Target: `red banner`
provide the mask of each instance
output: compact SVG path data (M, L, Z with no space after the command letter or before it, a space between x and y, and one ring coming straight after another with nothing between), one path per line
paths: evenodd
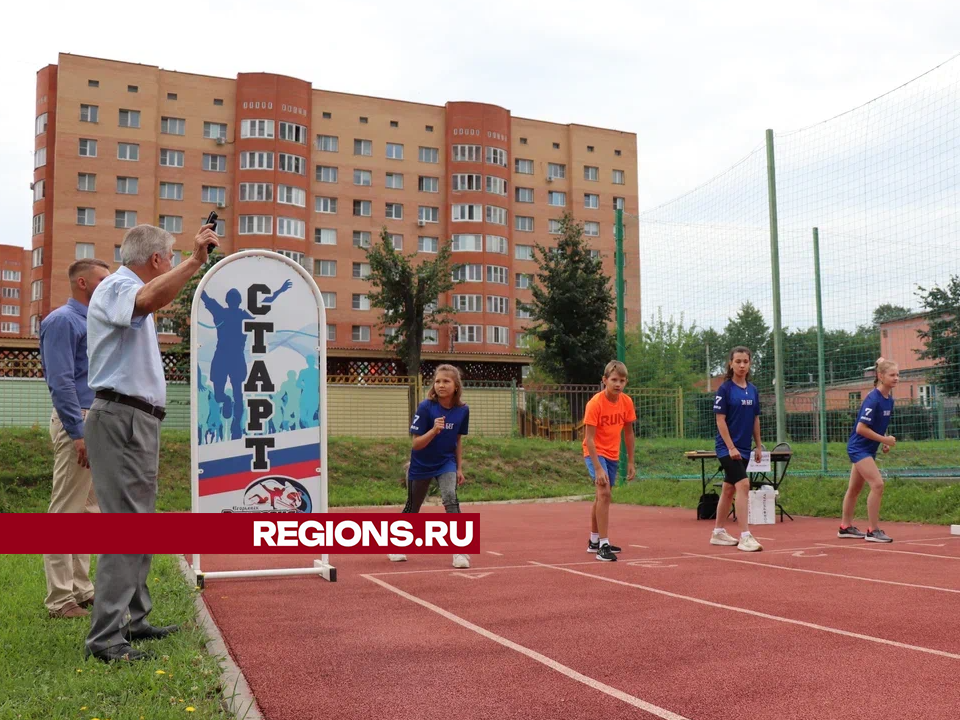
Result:
M64 553L87 554L343 554L375 554L387 552L417 554L479 553L479 514L328 513L324 514L286 513L230 513L76 514L14 513L0 515L0 554L47 554Z

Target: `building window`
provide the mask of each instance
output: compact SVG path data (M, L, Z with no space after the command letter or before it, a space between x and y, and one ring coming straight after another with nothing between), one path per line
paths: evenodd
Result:
M97 157L97 141L92 139L79 139L79 156L84 157Z
M314 259L314 274L323 277L336 277L337 263L335 260L322 260Z
M468 221L479 222L483 220L483 205L479 204L454 204L452 207L452 222L459 222Z
M420 192L439 193L439 178L433 177L419 176L418 181L418 189Z
M307 141L307 128L301 125L287 122L280 122L279 127L279 139L300 144L306 145Z
M354 139L354 156L372 156L372 140Z
M487 268L487 282L496 284L507 285L508 283L508 268L500 266L488 265Z
M273 185L270 183L241 183L239 187L239 202L273 202Z
M486 176L486 192L499 195L506 196L507 194L507 182L503 179L492 176Z
M95 210L92 208L87 208L77 207L77 224L84 226L91 226L95 225Z
M41 179L33 183L33 201L36 202L45 198L45 181Z
M334 292L321 292L323 302L325 309L336 309L337 305L337 294Z
M530 159L515 158L515 172L521 174L527 174L534 175L534 162Z
M371 233L366 231L353 231L353 235L352 242L354 247L365 248L369 248L371 245Z
M225 225L226 221L222 218L218 218L217 222L216 220L214 231L220 237L225 237ZM207 215L202 217L198 219L200 225L206 224Z
M18 288L4 287L2 291L3 298L8 299L20 299L20 289ZM12 271L3 271L6 273L10 273ZM8 279L5 274L4 280ZM16 281L19 282L19 277L17 277ZM19 273L16 274L19 276Z
M420 146L418 152L418 159L420 162L433 163L439 163L439 148L426 147Z
M240 156L240 165L241 169L251 169L272 170L274 166L274 154L271 152L243 152Z
M549 219L548 222L548 232L551 234L561 234L561 223L559 219Z
M515 216L515 230L523 232L534 232L534 217Z
M459 282L483 282L482 268L483 266L479 264L467 264L454 267L452 274L453 280Z
M370 263L354 262L352 265L352 277L356 279L365 279L369 277L370 273Z
M42 167L46 165L46 147L38 149L35 153L34 161L34 165L35 169Z
M217 155L204 153L203 158L203 170L217 172L226 172L226 155Z
M453 145L453 162L482 162L482 148L478 145Z
M554 142L552 143L553 149L560 149L560 143L556 142Z
M515 273L515 287L518 289L528 289L531 284L531 275L524 273Z
M9 282L21 282L21 275L20 271L4 270L2 272L2 280ZM19 298L19 289L14 288L15 294L8 295L7 292L11 288L3 288L4 293L3 297L15 298Z
M454 192L471 191L482 191L482 176L479 174L461 174L452 174L452 188Z
M924 385L918 386L918 395L920 402L924 407L928 407L937 400L936 386L928 384L929 385Z
M482 342L482 335L483 325L454 325L453 330L454 342L461 343L478 343Z
M48 123L48 113L43 113L37 117L35 123L35 135L38 136L46 132L47 127Z
M218 123L205 121L203 125L203 137L207 139L217 139L221 138L226 140L227 136L227 124L223 123Z
M88 87L97 88L99 87L99 81L97 80L91 79L89 80L88 81Z
M353 200L353 215L360 217L370 217L372 214L372 201Z
M276 251L299 265L303 266L305 255L303 254L305 253L281 249ZM282 219L278 217L278 229Z
M140 128L140 111L132 110L120 109L119 114L118 123L120 127L136 128Z
M275 134L275 127L274 120L266 119L246 119L241 121L241 138L274 138Z
M32 268L42 267L43 262L43 247L37 247L32 252Z
M306 157L283 153L279 153L279 171L302 175L306 175Z
M139 144L122 143L118 143L118 159L128 161L139 161ZM183 153L179 152L180 163L177 167L183 167ZM163 165L163 150L161 150L161 165ZM176 151L167 151L171 153Z
M390 123L390 127L393 128L397 128L400 126L399 125L398 121L394 120L391 120Z
M422 344L427 345L435 345L439 343L439 334L437 328L425 328L423 331Z
M614 197L614 210L624 210L625 200L621 197Z
M31 301L38 301L42 299L43 295L43 282L40 280L31 283Z
M372 186L372 175L371 171L366 170L354 169L354 184L360 186Z
M316 166L316 179L318 182L331 183L338 183L338 167L322 166Z
M403 189L403 175L399 173L386 173L386 187L390 189Z
M599 195L593 194L584 194L584 207L587 209L599 209Z
M315 210L317 213L332 214L337 214L337 198L325 197L315 197Z
M202 186L201 201L205 203L214 203L221 207L225 205L225 187L207 186ZM305 192L304 195L304 201L301 207L305 206Z
M19 305L10 305L4 304L2 307L2 314L6 316L20 316L20 310ZM4 332L8 332L5 329Z
M599 181L599 168L592 166L584 166L584 180L594 182Z
M515 245L515 259L520 260L534 260L534 247L529 245Z
M532 311L528 307L521 303L517 302L515 305L515 317L518 319L532 319Z
M486 251L491 253L502 254L508 254L508 243L507 238L501 236L487 235L486 238Z
M76 243L75 254L75 259L79 260L82 259L89 259L95 257L95 247L93 243Z
M182 216L174 216L160 215L159 220L159 227L173 234L177 234L182 233Z
M487 296L486 309L488 313L495 314L509 314L509 300L507 297L497 296Z
M117 183L116 192L119 194L129 194L134 195L138 194L138 178L128 177L117 177Z
M161 134L168 134L181 136L185 135L185 119L181 118L165 117L161 117L160 130Z
M515 198L516 202L530 203L534 203L534 191L532 188L516 187L515 190Z
M439 223L439 208L435 207L419 206L418 211L418 221L426 223L428 222L433 223Z
M388 203L385 204L385 218L390 219L401 220L403 217L403 205L398 203Z
M370 342L370 326L362 326L354 325L352 328L352 340L355 342Z
M613 184L621 185L625 184L624 175L624 170L612 170L612 180Z
M482 312L483 308L482 303L482 295L460 295L456 294L452 296L452 304L455 311L460 312L468 312L477 313Z
M241 215L239 218L239 235L272 235L273 217L268 215Z
M615 156L621 156L622 154L621 150L617 149L615 149L614 154L615 152Z
M503 167L507 167L507 151L504 149L493 147L486 147L486 163L491 164L498 165Z
M121 245L114 245L114 262L118 263L122 262L121 249Z
M317 138L317 150L325 152L339 152L339 140L338 136L318 135Z
M600 222L584 222L584 235L589 236L595 237L600 235Z
M566 192L549 191L548 194L548 205L562 207L566 205Z
M315 243L322 245L337 245L337 230L330 228L315 228Z
M277 203L292 205L300 207L305 207L306 203L306 190L292 186L284 185L281 184L277 186Z
M403 234L389 234L388 236L391 243L393 249L398 252L402 252L403 246Z
M290 237L300 239L305 239L305 225L304 221L296 219L283 217L277 217L277 236Z
M219 98L214 98L213 101L213 105L216 106L222 106L225 104L224 103L223 99Z
M370 305L368 296L364 294L352 294L352 309L359 311L370 311Z
M360 124L368 124L368 117L364 116L360 116L359 119Z
M184 167L184 152L175 150L161 149L159 156L159 163L161 166L174 167Z
M44 233L44 214L40 212L40 214L33 216L32 227L32 233L34 236Z
M420 236L418 239L418 251L425 253L438 253L439 238L435 237L428 237Z
M402 144L390 143L386 143L386 156L388 159L403 160L403 150L404 146Z
M548 171L547 175L548 179L564 179L566 166L564 164L548 163Z
M3 322L0 327L0 331L7 333L19 334L20 330L20 324L16 322ZM35 335L38 334L38 328L31 334ZM36 318L39 316L34 316L32 317ZM37 327L39 323L38 321Z
M78 183L77 188L79 191L92 192L96 190L96 175L88 173L78 173Z
M128 85L127 88L128 92L133 93L138 93L139 90L138 86L134 85Z
M98 106L81 104L80 107L80 122L98 123L99 110Z
M328 324L326 327L326 340L329 342L336 342L336 326Z
M168 92L167 95L167 100L171 101L175 101L178 99L178 95L176 93Z
M507 223L507 209L488 205L486 207L486 220L488 223L506 225Z
M451 250L457 252L481 252L483 248L481 235L467 234L453 234L451 244Z

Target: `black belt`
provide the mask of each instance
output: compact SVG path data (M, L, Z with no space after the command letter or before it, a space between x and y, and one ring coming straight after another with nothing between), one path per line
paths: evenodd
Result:
M140 399L107 390L100 390L96 392L96 398L123 404L145 412L163 421L166 414L165 408L152 405Z

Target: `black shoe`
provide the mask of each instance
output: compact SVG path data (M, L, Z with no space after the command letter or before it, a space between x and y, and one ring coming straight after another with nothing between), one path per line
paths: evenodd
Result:
M849 538L862 539L867 535L854 526L850 526L846 528L840 528L838 532L838 538Z
M179 626L175 625L161 627L147 626L139 630L127 633L126 635L130 641L162 639L179 631Z
M136 661L152 659L155 656L151 653L132 648L129 644L120 644L95 652L91 652L88 647L84 652L85 659L91 656L105 663L111 663L121 661Z
M591 541L588 541L588 553L598 553L600 546L599 541L595 543ZM621 552L621 548L613 545L609 545L611 551L616 554Z
M599 560L608 562L617 560L616 555L609 544L605 544L600 547L595 557Z

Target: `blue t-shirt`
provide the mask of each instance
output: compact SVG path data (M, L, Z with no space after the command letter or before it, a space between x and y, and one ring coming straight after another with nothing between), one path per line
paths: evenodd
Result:
M862 403L849 439L847 449L849 454L859 454L866 453L872 455L877 453L880 443L859 435L856 430L857 424L862 423L881 436L885 435L890 422L894 405L893 395L885 399L879 390L874 388Z
M748 382L746 388L741 388L731 380L726 380L716 392L713 410L716 415L724 415L734 445L745 458L750 452L755 418L760 416L759 393L754 385ZM716 437L716 451L718 458L730 455L725 443L718 430Z
M448 472L457 472L456 452L459 436L468 434L469 416L469 406L463 405L446 409L438 401L424 400L419 405L410 427L410 433L419 436L425 435L433 428L436 418L445 417L445 429L435 436L426 447L420 450L411 450L409 476L411 480L429 479Z

